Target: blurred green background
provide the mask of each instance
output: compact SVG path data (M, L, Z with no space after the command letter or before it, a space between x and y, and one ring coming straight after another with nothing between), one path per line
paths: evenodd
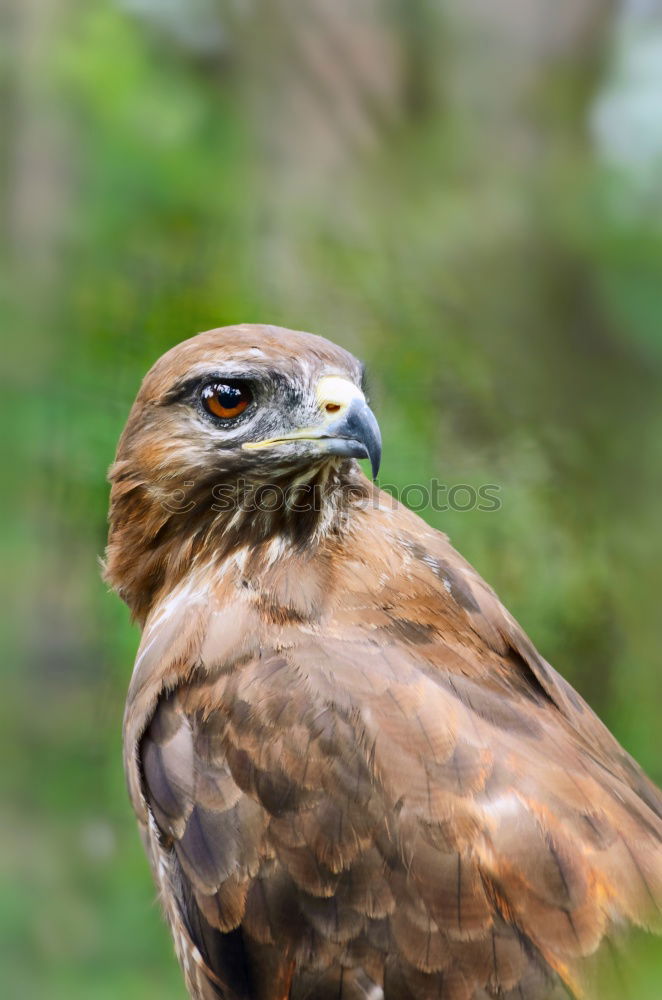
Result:
M107 500L105 473L140 378L160 352L197 331L232 322L265 321L326 334L365 358L386 443L382 479L386 483L498 484L500 511L426 512L495 587L547 658L574 683L655 779L662 780L660 741L662 398L662 7L660 1L488 0L5 0L2 11L3 208L2 322L6 335L2 399L7 511L2 520L7 616L0 730L4 815L0 832L2 993L17 1000L173 1000L184 995L125 793L121 761L121 716L138 635L121 603L99 580ZM657 1000L662 992L662 954L650 941L642 945L629 1000Z

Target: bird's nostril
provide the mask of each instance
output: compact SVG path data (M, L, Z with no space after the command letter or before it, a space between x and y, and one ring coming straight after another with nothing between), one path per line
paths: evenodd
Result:
M326 412L330 413L334 413L338 412L341 408L340 404L328 402L325 406Z

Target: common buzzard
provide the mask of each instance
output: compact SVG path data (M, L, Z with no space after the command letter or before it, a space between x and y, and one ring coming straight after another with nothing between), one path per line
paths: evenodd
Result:
M270 326L245 325L207 331L169 350L147 374L129 417L110 475L112 485L106 578L130 607L143 632L125 707L124 744L129 789L190 995L201 1000L544 1000L585 995L589 958L624 925L659 926L662 897L662 796L575 691L545 662L490 588L440 534L365 478L355 459L369 457L375 474L381 457L379 427L361 389L362 367L353 356L323 338Z

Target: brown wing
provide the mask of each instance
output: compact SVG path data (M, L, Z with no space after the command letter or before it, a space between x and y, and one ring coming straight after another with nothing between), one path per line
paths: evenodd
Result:
M158 670L140 669L127 717L129 766L138 812L152 818L147 839L192 996L229 998L358 998L472 1000L547 1000L582 992L579 959L594 954L604 936L624 923L654 924L662 895L658 793L573 691L541 660L486 586L440 537L399 519L397 540L387 533L388 559L400 558L377 591L384 532L356 541L373 559L336 566L333 614L309 626L295 616L303 567L275 570L267 590L277 645L244 644L239 662L229 661L225 629L201 646L210 619L193 614L174 655L143 642ZM172 689L178 657L187 664L185 681ZM132 746L151 714L135 759Z
M345 705L309 690L311 675L302 678L299 664L276 654L243 666L240 674L218 681L198 681L162 699L141 744L145 794L159 831L158 863L166 869L180 920L200 958L196 971L212 970L221 997L355 997L382 985L389 997L427 996L474 997L478 988L523 988L532 998L551 977L536 942L508 923L496 902L497 887L472 857L471 843L478 821L467 795L483 787L488 771L485 755L468 743L460 748L425 711L425 683L416 692L406 680L377 697L366 712L349 708L357 693L348 691ZM423 734L426 742L425 767L413 746ZM361 668L362 683L374 687L371 665ZM357 650L347 649L346 667L357 670ZM451 695L436 704L452 716ZM394 707L408 720L404 729L393 718ZM307 660L312 650L298 650L298 660ZM187 962L197 965L191 947ZM546 878L560 880L555 868Z

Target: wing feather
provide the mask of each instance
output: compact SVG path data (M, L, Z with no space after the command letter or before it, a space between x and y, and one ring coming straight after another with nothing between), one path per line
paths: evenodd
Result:
M175 685L161 645L150 691L148 654L141 663L140 696L128 711L127 765L138 814L153 817L150 849L193 996L265 1000L310 997L460 1000L545 1000L582 994L581 964L621 922L652 926L659 920L662 895L660 800L658 792L571 688L542 660L487 586L441 537L406 515L370 524L370 534L349 540L364 562L346 558L349 543L325 560L326 616L321 613L323 588L315 587L315 622L301 621L302 581L314 579L314 568L276 566L265 584L269 609L256 616L254 598L246 596L245 617L235 599L230 629L239 649L233 663L222 616L209 607L210 629L194 618L188 640L168 624L177 651L190 650L186 668ZM298 613L287 613L287 600L297 602Z

